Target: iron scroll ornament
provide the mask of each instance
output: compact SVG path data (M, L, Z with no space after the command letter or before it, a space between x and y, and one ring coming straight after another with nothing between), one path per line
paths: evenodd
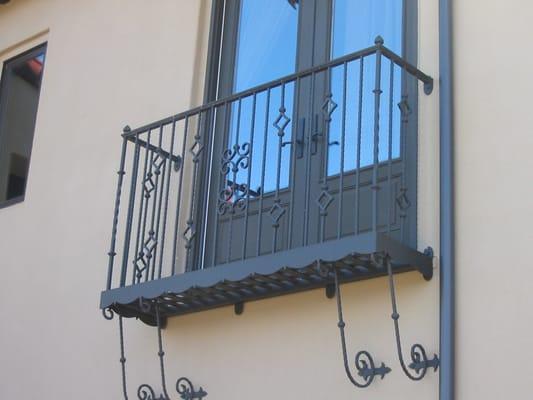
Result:
M387 271L389 282L392 310L391 318L393 319L397 350L400 364L403 371L408 378L415 381L418 381L424 378L428 370L432 367L435 373L438 369L440 361L436 353L432 359L428 359L426 351L422 345L417 343L412 346L410 352L411 362L407 366L403 357L399 321L400 316L398 312L395 287L394 279L392 269L392 264L390 256L386 254L381 261L377 260L381 264L385 264ZM414 373L410 371L411 369Z
M240 170L244 170L249 169L251 144L247 142L241 145L236 144L230 149L225 150L222 157L220 171L226 185L219 193L218 206L218 214L222 216L229 211L232 213L245 210L247 205L247 197L250 191L248 184L237 184L237 175ZM231 171L232 179L227 178Z
M140 299L141 307L145 310L149 310L155 305L158 336L158 355L160 359L160 364L163 393L157 397L153 388L147 384L141 384L138 388L136 397L140 400L172 400L167 392L163 358L165 353L162 348L161 325L161 320L158 305L156 301L148 301L144 299ZM176 390L182 400L203 400L208 394L201 386L197 391L191 382L188 378L182 377L176 381ZM124 399L128 400L126 377L126 364L124 338L123 317L119 315L120 358L122 377L122 390ZM102 310L103 315L106 320L113 320L115 312L110 308Z
M345 370L348 378L353 385L359 388L366 388L373 382L375 377L378 376L384 379L385 375L392 371L382 362L380 366L376 367L373 358L370 353L364 350L358 352L355 357L355 366L358 374L363 380L362 382L358 381L351 371L348 360L345 333L345 327L346 325L343 319L341 294L337 270L333 268L338 315L338 325L340 334L344 365Z

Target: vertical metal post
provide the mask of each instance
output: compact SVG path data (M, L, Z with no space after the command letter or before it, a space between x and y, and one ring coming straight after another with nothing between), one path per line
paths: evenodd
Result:
M186 116L184 123L184 131L182 140L181 157L181 167L180 171L178 187L177 191L176 208L176 214L174 224L173 246L172 255L172 260L171 275L175 275L176 271L177 252L178 238L180 217L181 205L181 201L183 189L183 178L184 170L186 167L186 148L189 129L189 116Z
M250 195L251 175L252 170L253 166L253 153L255 141L255 129L256 109L257 93L253 93L252 108L251 127L250 148L250 155L247 176L246 191L247 189L246 198L246 203L243 234L242 243L243 243L242 250L242 257L243 261L246 257L248 233L248 227Z
M454 173L454 136L453 67L452 28L452 0L439 0L439 40L440 100L439 104L440 110L440 286L440 354L441 358L440 381L440 400L453 400L455 396L455 235L455 209L454 196L455 192Z
M133 215L135 203L137 179L139 163L140 148L139 141L138 132L135 136L135 148L131 180L130 195L128 207L128 212L126 220L125 236L122 265L120 284L121 288L125 286L126 279L130 245L133 220Z
M342 109L341 135L340 150L340 158L339 175L340 173L339 182L339 202L337 220L337 239L340 239L342 235L343 207L344 183L344 175L345 153L346 132L347 96L348 65L348 62L343 62L343 86Z
M109 259L108 264L108 272L106 289L109 290L111 289L113 274L114 259L116 255L116 240L118 223L120 204L122 190L123 178L125 174L124 167L127 148L127 139L123 138L120 163L118 174L118 180L116 194L112 228L110 248L108 254ZM129 127L124 128L124 133L129 132Z
M354 234L359 235L359 231L360 197L360 183L361 175L360 171L361 165L361 155L362 121L363 104L364 68L364 56L360 60L359 83L358 106L357 134L356 145L356 170L355 193L355 219Z
M381 89L381 64L382 52L381 48L384 42L382 37L378 36L375 40L376 52L375 87L373 91L374 95L374 132L373 155L373 164L372 193L372 231L377 233L378 225L378 192L380 188L378 180L379 158L379 141L380 119L380 106L382 90Z
M268 138L269 121L270 111L271 89L272 88L268 88L267 93L265 113L265 118L263 138L263 148L261 166L261 190L259 202L258 223L257 233L256 240L256 256L259 256L261 253L261 236L263 216L263 203L264 201L266 165Z
M166 232L168 209L170 187L171 183L170 176L171 178L172 165L174 154L174 147L176 128L176 121L174 118L172 122L171 138L169 152L169 158L168 162L169 164L167 170L165 198L164 204L163 221L161 240L160 247L160 256L158 270L158 278L160 279L162 275L162 265L163 261L164 251ZM176 168L177 167L183 168L183 165L176 164ZM177 159L181 161L175 161L182 163L182 159Z

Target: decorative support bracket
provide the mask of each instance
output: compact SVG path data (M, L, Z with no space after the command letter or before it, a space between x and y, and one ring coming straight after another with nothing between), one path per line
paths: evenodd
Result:
M337 270L333 268L334 278L335 294L337 302L338 318L338 325L340 332L341 343L345 370L349 380L358 388L364 388L369 386L373 381L376 376L378 376L382 379L392 370L382 362L380 366L376 367L373 359L369 352L363 350L358 352L355 357L355 366L357 370L357 373L364 381L359 381L355 378L350 370L346 346L345 331L345 327L346 325L343 319L341 294Z
M398 312L395 287L391 260L389 255L385 254L382 259L380 263L385 265L388 274L391 300L392 306L392 313L391 317L394 322L394 327L398 356L401 367L406 376L410 379L416 381L423 379L426 374L428 369L432 368L436 373L440 362L438 357L435 353L433 359L428 359L426 351L422 345L418 344L414 344L411 348L410 354L411 358L411 363L407 366L404 360L403 356L400 331L399 326L399 320L400 316ZM410 371L411 369L414 373Z
M170 400L166 386L166 381L164 365L164 354L162 343L162 337L161 333L162 325L162 321L159 309L159 304L154 300L151 301L141 300L142 306L145 310L149 311L152 306L155 307L157 328L158 346L158 354L160 361L160 365L162 388L163 393L157 397L153 388L147 384L142 384L138 387L137 396L139 400ZM182 400L202 400L209 394L201 387L197 390L188 378L182 377L176 381L176 390ZM119 325L120 347L121 356L120 358L122 377L122 387L124 399L128 400L127 386L126 381L126 364L124 340L123 317L119 315ZM114 314L113 309L109 308L103 310L103 315L105 319L110 320L114 318Z

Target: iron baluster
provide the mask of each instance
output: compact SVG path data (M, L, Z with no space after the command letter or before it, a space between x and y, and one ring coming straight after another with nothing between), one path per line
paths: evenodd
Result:
M116 254L116 242L119 213L122 189L123 180L125 173L124 169L127 146L127 139L123 138L121 153L120 164L118 172L118 178L114 210L112 226L112 231L110 247L108 254L109 259L108 263L107 290L111 289L113 274L114 261ZM123 132L126 132L131 128L125 127Z
M267 93L265 112L265 117L263 139L262 166L261 164L261 190L259 202L259 210L263 210L265 180L266 168L267 144L268 133L270 112L271 88L268 88ZM263 213L260 211L258 215L258 224L256 242L256 256L259 256L261 252L261 235L262 227Z
M394 327L398 356L401 367L407 377L412 380L416 381L421 380L425 376L428 369L433 368L436 372L440 364L438 356L435 353L433 359L428 359L426 352L423 346L419 344L414 344L411 348L410 354L411 356L411 362L407 367L403 357L399 325L399 320L400 316L398 312L394 280L392 269L392 263L389 255L385 255L383 258L387 271L388 275L392 308L392 312L391 317L394 322ZM411 373L409 369L413 370L415 374Z
M322 169L321 173L322 173L321 191L315 202L319 209L319 219L320 223L319 230L319 242L323 242L325 233L326 218L328 214L328 208L334 199L329 191L328 178L328 172L330 135L332 116L333 112L338 108L338 104L334 101L331 86L331 81L333 73L332 69L327 69L325 73L326 75L326 96L322 104L321 109L324 121L323 146L323 152L320 158ZM321 135L314 133L313 138L317 139Z
M230 121L229 117L230 113L229 108L231 105L231 103L224 103L224 114L222 131L225 132L228 130ZM218 243L219 218L218 207L217 203L217 211L214 223L215 223L214 227L213 232L214 237L212 243ZM217 200L220 192L226 183L224 178L221 173L218 180L218 186L216 186L217 194L216 192ZM217 261L217 246L214 246L212 253L212 266L215 266ZM213 150L212 159L215 156ZM216 128L215 131L219 131Z
M224 172L224 165L230 166L225 161L226 156L231 156L230 161L236 154L238 158L241 147L239 144L240 129L242 106L242 99L239 98L237 106L237 115L236 132L235 143L233 146L234 153L231 153L231 150L226 150L223 155L221 171L223 175L224 189L222 191L230 195L222 202L226 205L231 202L231 211L229 217L229 230L226 262L231 261L231 255L233 234L233 228L235 207L239 207L241 201L236 199L236 195L234 192L234 187L237 181L237 173L239 169L239 164L241 160L239 158L231 170L233 173L233 187L228 189L227 180L227 175L230 171L230 169ZM243 144L242 148L244 149L244 146L250 144Z
M172 167L171 168L173 155L175 138L176 128L176 121L172 120L172 126L171 137L169 153L169 166L167 170L167 175L166 179L167 183L165 194L165 199L163 217L162 236L161 238L160 255L158 270L158 278L160 279L162 275L163 261L166 231L168 210L169 197L171 181L170 179L171 175ZM175 169L179 168L181 169L184 167L177 164L175 164Z
M279 221L287 211L280 205L281 201L280 196L280 189L281 169L282 157L283 139L286 133L285 130L291 121L291 118L286 115L285 98L286 83L282 81L281 88L281 103L278 116L272 125L277 129L278 142L277 157L277 166L275 198L274 203L269 212L273 222L272 253L275 253L277 249L277 244L279 225Z
M136 191L139 163L140 149L138 133L135 137L135 148L131 180L130 194L126 221L126 225L124 245L121 276L120 281L120 286L124 287L126 283L128 262L131 238L131 234L133 225L133 216L135 204ZM125 135L128 132L124 132Z
M156 157L161 157L162 159L161 163L156 164L156 185L159 189L159 195L157 207L157 216L155 216L156 202L154 197L152 219L152 231L154 231L154 217L155 219L155 243L152 260L151 280L154 280L157 260L157 251L160 246L160 234L161 214L163 203L163 197L165 186L165 180L167 165L168 161L168 170L171 170L171 157L166 158L162 148L163 129L162 125L159 132L159 146L157 152Z
M305 192L303 218L303 233L302 244L307 246L309 239L310 206L310 200L311 192L310 188L311 184L311 158L312 154L310 145L308 145L306 150L305 167ZM310 90L307 115L310 122L313 119L315 104L315 86L316 74L312 73L310 77L311 80L310 85ZM317 129L319 128L311 123L309 123L308 137L312 137L316 132L312 130ZM315 15L316 13L316 4L315 6Z
M289 178L289 186L293 188L290 192L289 209L288 222L287 249L292 249L292 241L294 217L295 199L295 193L297 189L296 182L296 158L303 158L303 153L305 141L305 118L297 118L294 125L294 129L296 132L296 140L297 142L299 133L301 130L301 145L296 144L295 146L291 146L290 155ZM293 114L297 115L300 111L301 81L298 77L294 84L294 92L296 96L296 99L293 110ZM295 134L291 132L291 137ZM288 143L292 144L292 140Z
M145 148L144 163L142 177L142 188L140 198L140 203L137 224L137 229L135 245L135 255L132 261L133 266L132 271L132 284L140 283L144 270L142 266L138 268L138 262L145 266L145 261L143 247L145 241L146 227L146 221L148 209L148 203L150 196L150 187L146 182L150 182L151 176L147 178L148 170L149 149L151 139L152 129L148 131L147 138L147 145Z
M199 165L204 149L203 139L201 134L202 124L202 111L198 115L197 127L193 145L188 149L192 156L193 167L191 188L190 192L189 215L185 225L187 226L183 232L182 236L185 240L185 248L186 252L185 259L185 268L188 269L190 265L191 251L193 246L193 242L196 243L197 229L197 224L195 220L196 195L198 190L197 186L199 171Z
M356 170L355 193L355 220L354 233L359 235L359 228L360 200L360 196L361 154L362 128L363 97L364 73L364 57L360 59L359 83L358 104L357 130L356 149Z
M384 42L382 37L378 36L375 40L375 44L377 48L376 53L375 83L375 87L373 91L374 95L374 133L373 156L373 163L372 184L371 188L372 192L372 231L377 233L378 227L378 192L380 189L378 178L379 158L379 142L380 120L380 112L381 96L382 92L381 87L381 48Z
M387 178L388 196L388 210L387 233L389 234L391 233L393 213L393 201L392 166L392 152L393 130L393 108L394 86L394 63L390 60L389 95L389 102L388 106L389 110L388 143Z
M358 381L351 371L349 366L346 343L345 332L345 327L346 325L343 319L342 304L340 287L337 268L333 269L336 299L338 314L338 326L340 333L341 344L345 371L349 380L358 388L364 388L369 386L377 375L382 379L392 370L382 362L380 366L376 368L375 363L369 352L363 350L358 352L355 357L355 364L358 374L363 380L363 382Z
M186 150L187 141L189 129L189 116L186 116L184 123L184 131L182 140L181 157L182 162L182 166L180 170L179 180L177 192L176 207L176 213L174 225L173 245L172 256L172 263L171 274L175 275L176 271L177 251L178 241L179 227L181 207L181 201L183 189L183 176L184 172L187 153Z
M242 192L246 192L246 196L245 199L246 203L245 208L245 219L244 221L242 256L243 261L246 257L248 230L249 209L250 195L254 192L250 189L251 183L251 178L253 155L253 151L255 135L255 128L256 108L257 94L253 94L252 107L250 143L250 152L248 170L247 177L247 181L246 185L241 185L237 188ZM233 182L234 185L238 182ZM254 193L258 194L257 192Z
M337 239L340 239L342 235L342 215L344 195L344 175L345 153L346 132L347 96L348 65L346 61L343 65L343 90L342 103L341 136L339 165L339 172L340 176L339 181L339 202L337 218Z

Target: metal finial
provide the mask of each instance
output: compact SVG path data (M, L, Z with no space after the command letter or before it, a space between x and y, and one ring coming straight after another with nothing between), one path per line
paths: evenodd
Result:
M378 35L375 39L375 45L380 46L382 46L384 44L384 40L382 36Z
M123 132L126 133L132 132L131 131L131 129L129 125L127 125L123 128Z

